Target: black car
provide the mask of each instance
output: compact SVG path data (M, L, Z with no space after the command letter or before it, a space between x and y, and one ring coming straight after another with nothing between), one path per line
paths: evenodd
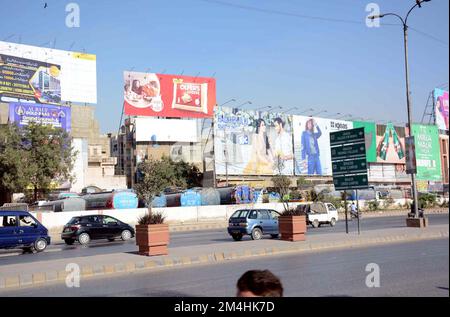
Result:
M87 245L91 240L106 239L109 241L113 241L117 238L121 238L124 242L134 237L135 233L134 229L129 225L120 221L113 217L105 215L87 215L83 216L73 217L64 227L61 237L65 242L66 244L71 245L76 241L83 245Z

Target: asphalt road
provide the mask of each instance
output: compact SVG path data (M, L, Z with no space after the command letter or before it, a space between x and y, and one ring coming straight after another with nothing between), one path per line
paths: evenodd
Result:
M36 254L21 254L16 250L0 250L0 266L19 263L27 263L60 259L68 257L79 257L124 252L131 252L137 250L134 239L127 242L118 241L110 242L104 240L94 241L88 246L82 246L77 243L71 246L63 244L50 245L45 252ZM196 245L205 245L224 242L231 241L231 237L227 234L226 229L216 229L212 230L196 231L179 233L173 232L170 236L170 247L176 247ZM405 227L405 216L394 217L374 217L365 219L361 218L361 231L373 230L385 228L392 228ZM308 227L308 235L324 234L340 232L345 232L345 221L341 219L334 228L328 225L324 225L318 228ZM429 216L429 220L431 224L449 224L449 214L434 214ZM349 232L357 232L357 220L349 221ZM243 239L251 239L248 236Z
M64 284L35 288L0 292L0 296L151 296L168 296L172 297L191 296L205 296L218 297L235 295L235 283L244 272L251 269L269 269L280 278L283 284L286 296L442 296L449 297L449 239L440 239L355 249L351 249L281 256L276 256L234 261L212 265L202 265L136 273L105 278L100 277L83 281L81 280L79 288L68 288ZM370 263L378 264L380 274L379 287L368 288L366 284L367 275L366 266Z

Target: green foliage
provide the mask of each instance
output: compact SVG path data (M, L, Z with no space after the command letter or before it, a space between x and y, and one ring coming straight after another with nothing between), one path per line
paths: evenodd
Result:
M332 204L338 209L344 206L342 201L340 197L336 197L331 195L329 190L325 189L326 190L323 190L317 195L315 201L318 201L326 203L330 203Z
M271 178L272 183L275 190L280 196L285 210L288 210L289 206L288 205L288 201L284 198L289 194L289 190L291 183L291 181L289 177L284 175L276 175Z
M383 205L384 208L390 208L395 202L393 198L391 197L389 197L385 199Z
M312 187L313 186L313 182L311 180L307 180L305 176L300 176L297 180L297 187L302 190L308 189Z
M292 200L298 200L302 198L302 196L300 192L296 190L294 190L290 192L289 197Z
M432 207L436 205L437 196L433 194L428 193L424 193L419 195L419 208L427 208Z
M138 222L136 222L140 225L148 225L159 224L163 224L165 220L165 215L164 217L162 213L154 213L151 212L147 213L143 216L138 218Z
M380 209L380 205L379 201L376 200L372 200L368 202L368 204L369 210L374 211L378 210Z
M306 215L310 207L309 205L299 205L295 208L289 208L281 213L282 216L302 216Z
M444 208L448 208L449 206L449 201L444 200L440 205L440 207Z
M35 123L32 123L27 126L19 128L15 125L8 125L0 127L0 190L11 192L24 191L30 186L34 189L34 197L36 200L38 191L45 192L49 192L52 182L72 181L71 171L75 160L76 153L73 154L72 141L68 134L61 129Z

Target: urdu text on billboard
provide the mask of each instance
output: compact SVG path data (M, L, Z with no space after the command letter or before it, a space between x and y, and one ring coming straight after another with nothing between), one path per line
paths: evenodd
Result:
M87 103L97 103L96 64L96 55L67 51L6 42L0 41L0 102L31 102L53 104L58 104L62 101L67 101Z
M216 82L214 78L182 76L148 73L130 72L126 71L124 74L124 109L126 115L139 116L150 116L184 118L201 118L212 117L215 104L216 104Z
M449 95L448 91L445 91L441 89L435 89L434 92L434 98L436 125L438 126L439 130L449 130Z
M332 176L332 169L330 145L330 132L334 132L353 128L353 123L349 121L336 120L321 118L315 118L307 116L293 116L294 147L295 151L295 175L315 175Z
M19 126L25 126L32 122L40 123L46 125L50 125L56 128L61 128L65 131L69 132L71 129L71 110L69 107L50 105L23 103L11 103L9 106L9 121L14 122Z
M441 172L441 161L439 139L439 134L437 126L433 125L428 125L412 124L412 132L415 142L417 173L417 180L437 181L441 181L442 177Z
M281 114L257 111L220 107L215 113L214 137L215 161L217 174L224 175L228 172L229 175L293 175L292 120L291 116Z

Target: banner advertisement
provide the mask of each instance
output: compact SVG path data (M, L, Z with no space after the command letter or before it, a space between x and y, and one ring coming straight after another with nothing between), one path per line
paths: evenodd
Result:
M6 96L14 100L24 102L31 102L51 104L60 104L61 100L60 66L33 60L0 54L0 99L4 101Z
M387 125L376 125L376 143L377 145L376 150L377 162L382 163L405 164L405 127L394 127L392 123L388 123Z
M437 181L441 181L441 162L440 155L439 134L437 126L433 125L428 125L412 124L412 132L415 142L417 169L417 180Z
M435 122L439 129L440 130L449 130L449 95L448 91L445 91L441 89L435 89L434 92L435 117L436 121Z
M366 150L366 158L367 162L377 162L377 157L376 150L377 146L376 139L376 127L375 123L371 122L355 121L353 121L353 128L365 127L364 128L365 132Z
M11 103L9 106L9 122L14 122L19 126L25 126L32 122L40 123L46 125L50 125L55 128L60 128L69 133L71 129L71 109L67 107L51 105L19 103Z
M197 120L164 119L160 119L144 117L135 118L136 130L136 141L139 142L143 141L146 142L198 142L199 140L197 133Z
M63 101L90 103L97 103L96 56L92 54L66 51L0 41L0 102L24 102L29 101L48 104L59 104Z
M227 108L222 107L217 109L215 115L214 138L216 173L220 175L224 175L228 173L230 175L293 175L294 158L293 154L292 137L292 117L283 114Z
M196 77L147 73L132 72L124 71L124 107L126 115L139 116L150 116L184 118L201 118L212 117L215 104L216 104L216 83L214 78Z
M330 145L330 132L334 132L353 128L353 122L321 118L316 118L305 116L293 116L294 147L295 153L295 175L315 175L332 176L332 169Z

